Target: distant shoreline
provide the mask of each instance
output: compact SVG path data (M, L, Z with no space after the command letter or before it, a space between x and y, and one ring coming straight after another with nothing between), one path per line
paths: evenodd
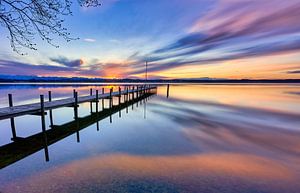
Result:
M0 85L43 85L41 84L48 85L91 85L96 84L94 85L109 84L276 84L280 83L287 84L300 83L300 79L277 79L271 80L267 79L257 80L250 80L246 79L238 80L176 80L150 80L146 81L142 80L130 80L126 79L122 80L111 79L113 80L93 81L45 81L34 81L30 80L26 81L17 80L9 81L1 81L0 79Z

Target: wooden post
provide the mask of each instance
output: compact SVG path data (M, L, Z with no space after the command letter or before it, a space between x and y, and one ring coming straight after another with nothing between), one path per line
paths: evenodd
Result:
M91 115L93 111L92 106L93 108L92 102L91 100L90 105L90 111ZM90 96L94 95L93 94L93 91L91 87L90 89Z
M51 129L52 128L54 124L53 121L53 114L51 108L49 111L50 125ZM52 100L52 95L51 91L48 91L48 97L50 103Z
M40 103L41 107L40 111L41 115L42 131L45 132L46 131L45 122L45 115L44 100L44 95L40 95Z
M167 98L169 98L169 83L167 86Z
M13 140L17 138L15 124L14 118L10 118L11 127L12 135L12 140ZM12 94L8 94L9 103L9 107L13 107L13 105Z
M44 137L44 147L45 157L46 161L49 161L49 159L48 147L47 140L46 130L45 119L45 114L44 99L44 95L40 95L40 102L41 108L40 106L41 120L42 130Z
M104 98L102 98L102 110L104 110ZM104 96L105 92L104 94L105 90L104 87L103 89L102 87L102 93Z
M128 113L128 94L129 90L128 92L128 86L126 89L126 113Z
M109 101L110 105L110 110L112 110L113 105L113 101L111 100L113 100L112 96L113 88L111 88L110 91L110 103ZM110 123L112 123L112 113L110 113Z
M112 98L113 100L112 96L113 88L111 88L110 91L110 98L109 96L110 100L110 104L109 107L112 108L113 104Z
M74 94L74 114L75 120L78 116L78 94L76 91Z
M138 87L137 85L134 91L135 95L135 98L138 98L137 91L138 91Z
M128 102L128 95L129 91L127 86L126 91L126 102Z
M133 96L132 100L129 102L132 102L132 105L131 106L133 111L133 104L134 98L134 94L131 96ZM140 88L138 87L140 86L136 86L136 89ZM134 89L132 93L135 93ZM137 93L137 90L136 91Z
M99 101L99 92L97 88L96 93L96 109L97 117L96 115L97 119L97 124L96 122L97 131L99 131L99 123L98 118L99 114L98 113L99 109L98 105Z
M146 119L146 109L147 111L146 107L146 104L144 101L144 119ZM144 100L145 101L145 97Z
M78 114L78 92L75 92L74 95L74 102L75 100L74 105L74 116L76 123L76 127L77 131L76 132L77 140L78 144L80 141L80 137L78 129L79 129Z
M119 87L119 96L118 100L119 99L118 103L120 106L121 102L121 87Z
M99 98L98 94L99 94L97 89L96 91L96 113L98 113L98 104L99 100L98 102Z
M119 99L118 97L119 100L118 105L121 105L121 87L119 87ZM121 110L119 110L119 117L121 117Z
M135 97L135 86L133 86L132 90L133 88L132 92L133 100Z

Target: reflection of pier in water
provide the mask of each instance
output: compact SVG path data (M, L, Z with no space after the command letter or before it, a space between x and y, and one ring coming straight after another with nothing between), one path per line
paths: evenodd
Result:
M77 142L80 142L80 138L79 131L92 125L96 123L97 130L99 130L99 121L100 121L110 116L110 121L112 124L112 115L119 112L119 117L121 117L121 110L126 109L127 114L130 107L133 109L135 103L138 107L138 103L146 102L147 99L154 94L155 88L151 87L151 89L149 89L145 92L136 92L136 96L134 92L123 95L123 101L122 103L121 97L122 95L118 95L118 105L113 105L112 96L109 100L109 108L104 108L104 99L102 99L102 109L103 110L99 111L98 104L99 100L90 102L96 102L96 112L93 112L91 104L91 114L87 116L83 117L78 117L78 105L71 106L74 108L74 120L70 122L60 125L54 125L53 123L52 110L49 110L50 114L50 125L51 129L46 130L45 125L45 113L42 107L41 112L42 132L33 135L25 138L15 137L17 138L12 138L14 142L4 145L0 147L0 169L12 164L44 148L45 153L45 157L46 161L49 161L48 146L55 143L60 140L69 136L76 133L77 138Z

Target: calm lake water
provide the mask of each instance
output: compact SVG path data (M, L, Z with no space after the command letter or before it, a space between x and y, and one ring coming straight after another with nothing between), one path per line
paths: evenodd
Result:
M46 161L44 148L32 146L33 152L26 153L22 144L15 145L10 159L2 160L8 152L1 152L7 144L12 145L10 124L9 120L0 120L0 163L2 167L0 171L0 193L13 192L121 192L175 192L232 193L236 192L291 193L300 192L300 85L261 84L263 85L171 85L169 98L166 97L166 86L159 86L156 94L142 101L121 110L121 118L118 112L98 122L88 125L83 129L70 135L60 136L53 136L59 138L56 142L48 146L49 161ZM78 90L80 95L88 94L90 88L101 90L102 86L82 86L78 87L66 86L51 87L46 85L32 86L2 86L0 88L0 107L7 107L7 94L12 92L15 105L39 101L39 94L47 94L47 90L52 90L54 99L71 97L74 88ZM27 137L41 132L40 116L28 115L15 118L18 137ZM53 120L55 125L64 125L58 129L67 129L68 123L74 121L73 108L65 107L53 110ZM79 117L86 117L90 116L90 103L84 103L79 106ZM46 119L47 131L50 124L48 112ZM108 85L104 88L108 91L112 86ZM104 105L109 105L107 100Z

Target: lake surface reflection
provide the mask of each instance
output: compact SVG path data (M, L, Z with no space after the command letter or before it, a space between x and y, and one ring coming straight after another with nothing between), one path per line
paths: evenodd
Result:
M300 85L272 85L170 85L170 97L166 98L166 86L159 86L156 95L151 96L146 100L139 101L126 108L119 109L122 115L117 111L112 115L95 122L80 130L80 141L76 133L63 137L48 147L49 161L45 162L45 150L41 149L7 166L0 169L0 192L140 192L249 192L296 193L300 191ZM70 86L51 87L47 86L16 86L12 87L0 86L0 107L7 107L7 93L13 93L15 104L23 104L39 100L38 95L52 89L53 98L71 97L74 87ZM29 115L15 118L18 137L27 137L41 132L40 117ZM58 129L68 129L67 123L73 120L73 109L67 107L53 110L54 125L64 125ZM1 147L11 142L10 120L1 120L0 124L0 155L4 156ZM79 117L86 117L90 116L90 103L84 103L79 106ZM76 87L80 95L88 94L90 88L101 89L102 85ZM108 85L104 88L108 91L112 86ZM49 114L46 118L49 127Z

